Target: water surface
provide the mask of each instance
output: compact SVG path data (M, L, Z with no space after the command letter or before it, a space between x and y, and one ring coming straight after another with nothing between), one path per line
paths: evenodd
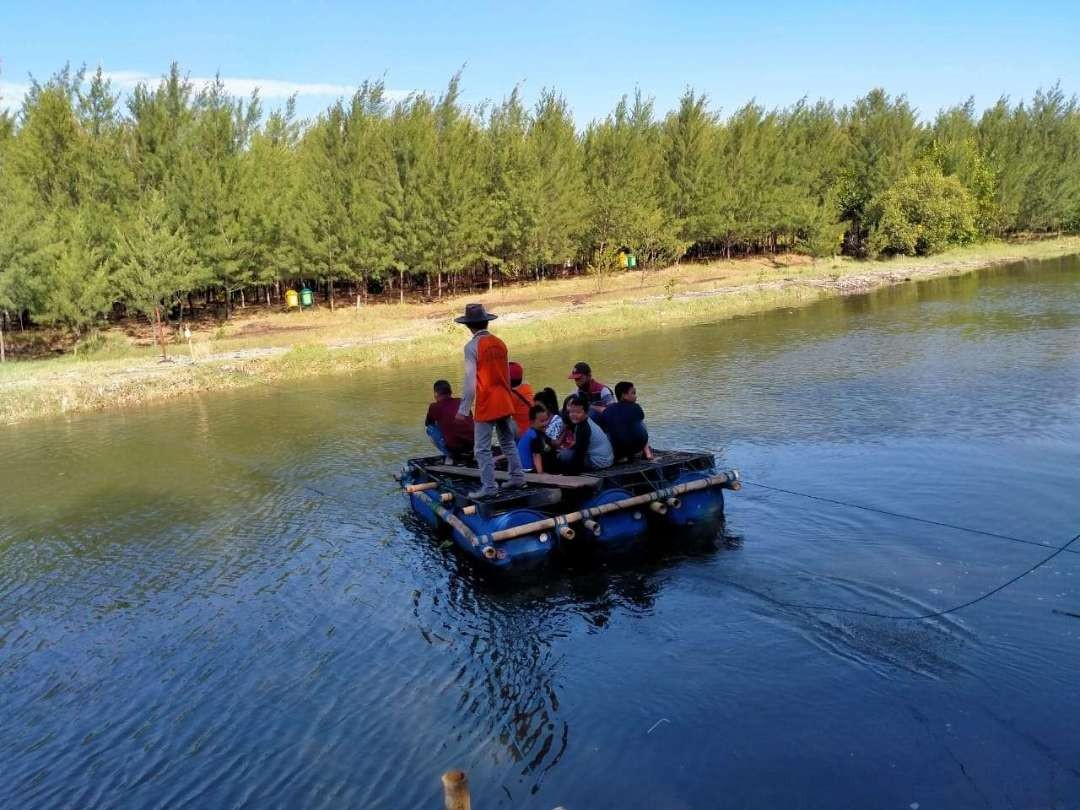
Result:
M935 620L907 621L789 606L809 603L895 615L925 614L973 599L1037 562L1048 550L751 487L729 497L727 535L710 548L675 546L622 565L573 571L510 588L485 581L411 519L390 477L405 457L427 451L421 423L432 379L461 374L456 356L441 367L395 369L0 430L0 728L0 806L13 808L438 807L438 775L450 766L468 769L477 807L772 807L1080 807L1080 693L1076 688L1080 635L1080 613L1080 557L1068 552L989 600ZM711 449L751 481L1057 545L1080 532L1080 261L1071 258L916 284L707 326L523 354L529 381L565 392L571 363L586 358L604 381L634 380L657 446Z

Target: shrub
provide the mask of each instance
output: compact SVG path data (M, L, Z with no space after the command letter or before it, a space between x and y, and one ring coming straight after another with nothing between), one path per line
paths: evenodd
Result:
M902 180L878 196L872 207L873 220L877 221L870 234L869 246L871 254L927 255L974 241L978 235L977 221L978 207L972 196L957 178L944 176L939 168L931 164L923 164L907 174Z

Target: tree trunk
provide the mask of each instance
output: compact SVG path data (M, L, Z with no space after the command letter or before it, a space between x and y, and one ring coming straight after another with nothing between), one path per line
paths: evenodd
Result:
M442 296L443 286L443 278L442 274L441 269L437 273L437 297L441 300Z
M160 306L155 306L154 311L154 324L157 336L162 352L162 360L164 361L168 359L161 321L161 310Z
M334 280L330 279L328 282L328 286L330 307L332 312L335 310L334 285Z
M399 270L400 277L399 292L399 303L404 304L404 290L405 286L404 277L404 270Z
M493 289L493 269L489 264L488 269L488 290L490 293Z
M280 288L280 281L276 279L274 283L274 288L275 294L274 296L275 300L280 301L281 297Z
M5 311L0 314L0 363L6 362L6 349L4 339L4 328L6 324L7 316L7 312Z
M240 290L241 307L242 309L246 308L246 302L244 290L242 287Z
M268 284L264 289L266 305L268 309L271 308L271 303L270 288Z
M431 297L431 282L430 273L425 275L426 285L426 295L429 300Z

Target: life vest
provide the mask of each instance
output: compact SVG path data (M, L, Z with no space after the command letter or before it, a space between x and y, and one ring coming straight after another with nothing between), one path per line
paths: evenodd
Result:
M489 334L479 336L476 347L476 387L474 409L473 409L475 421L492 422L513 414L515 409L513 396L509 380L508 351L506 345L498 338Z
M600 403L602 396L604 390L610 390L610 388L604 384L594 379L590 381L588 391L584 392L587 397L590 404L595 404Z
M529 412L533 404L534 392L531 386L527 383L523 383L511 390L514 397L514 418L519 430L519 435L523 435L528 430L530 426Z

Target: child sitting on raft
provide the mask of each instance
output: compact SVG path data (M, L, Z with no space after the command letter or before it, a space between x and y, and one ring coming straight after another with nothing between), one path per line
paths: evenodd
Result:
M558 447L565 431L565 423L559 411L557 396L554 390L548 386L535 393L533 400L535 404L544 406L549 415L549 421L544 432L551 447Z
M524 470L542 473L549 470L545 469L544 458L548 451L547 443L544 436L546 428L550 420L550 414L543 404L534 404L529 410L529 426L517 441L517 450Z
M607 407L598 420L610 439L616 461L626 461L641 455L647 460L651 460L653 456L645 423L643 410L637 403L636 388L632 382L622 381L613 388L618 402Z
M568 399L566 412L572 427L573 447L561 450L558 455L559 471L566 474L577 474L587 470L596 470L611 467L614 462L614 455L611 443L603 430L589 416L590 404L586 396L574 395Z

